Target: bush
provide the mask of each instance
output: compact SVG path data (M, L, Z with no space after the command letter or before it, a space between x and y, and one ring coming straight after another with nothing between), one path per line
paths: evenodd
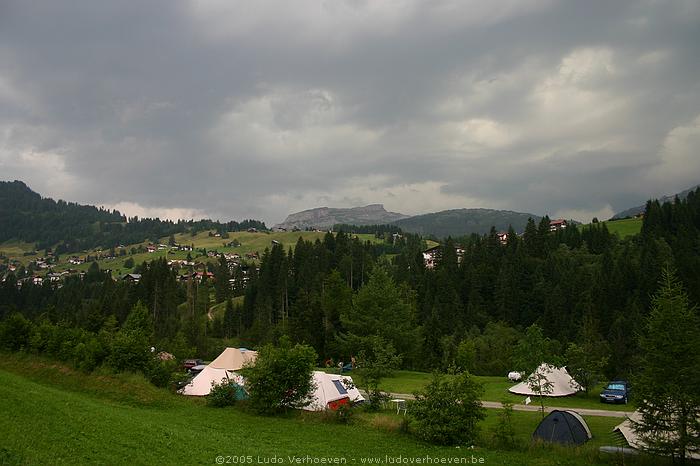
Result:
M391 398L390 395L380 390L375 388L376 389L368 389L367 392L368 398L367 403L362 404L366 410L372 412L377 412L381 410Z
M357 366L355 370L359 383L365 390L370 398L366 408L371 411L378 411L390 397L380 391L379 386L383 378L391 376L394 369L400 366L401 362L401 357L397 355L392 344L378 335L364 337L356 337L354 343L355 346L360 349L358 356Z
M213 382L211 391L207 398L207 404L214 407L220 407L233 406L237 401L239 394L242 389L239 385L233 382L226 382L219 384Z
M86 372L91 372L102 363L106 355L106 350L95 336L87 336L86 341L78 344L73 351L74 355L74 365L79 369Z
M145 373L152 356L150 350L147 338L142 332L134 330L128 330L122 329L115 334L110 354L107 361L110 366L117 371L140 371Z
M354 407L350 404L342 404L334 411L335 417L336 422L343 424L347 424L351 422L354 412Z
M470 340L464 340L458 345L455 363L460 370L465 371L473 371L475 366L476 354L476 347L474 341Z
M493 438L497 446L502 448L509 449L513 448L515 445L515 429L512 421L513 411L513 404L506 400L502 400L502 408L498 413L498 420L493 432Z
M442 374L435 373L429 385L421 392L416 393L416 400L411 406L409 414L415 421L415 432L418 437L428 442L440 445L460 445L469 444L473 442L478 432L477 423L485 417L485 411L479 400L484 391L483 386L472 378L468 372L447 376Z
M172 360L168 360L162 361L157 358L153 358L147 370L147 374L146 375L151 383L157 387L164 388L168 386L172 378L172 374L177 370L178 365L176 361Z
M180 371L171 373L170 380L169 378L168 386L171 391L176 392L184 387L191 380L191 376L185 372Z
M0 344L2 348L12 351L19 351L28 347L32 330L32 323L26 319L19 313L14 313L5 320L4 322L0 323Z
M290 409L302 408L310 403L309 396L313 390L312 374L317 356L314 350L310 346L297 344L293 348L285 337L280 347L266 346L261 349L254 366L247 370L247 386L250 396L251 408L260 413L270 414Z

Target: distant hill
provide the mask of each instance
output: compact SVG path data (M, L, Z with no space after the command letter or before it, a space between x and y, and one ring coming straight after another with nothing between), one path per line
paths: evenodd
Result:
M630 208L616 214L611 218L612 220L633 217L643 213L645 210L646 204ZM673 202L676 196L680 199L685 199L690 192L694 191L700 187L700 185L697 185L676 194L668 196L663 196L657 200L662 204L666 202Z
M403 214L386 211L383 205L379 204L373 204L362 207L346 208L335 208L323 207L306 210L288 215L284 222L273 226L273 228L283 228L289 230L296 228L303 230L308 228L329 229L337 224L360 225L368 225L389 224L401 219L408 218L408 216Z
M411 217L393 222L404 231L424 235L432 235L438 238L450 236L454 237L472 234L487 234L493 225L498 230L506 230L512 225L516 232L523 232L530 217L537 222L542 218L534 214L500 210L484 209L453 209Z
M223 223L208 220L171 222L167 220L128 218L118 211L47 198L33 191L22 181L0 181L0 243L10 240L17 240L36 244L37 249L55 248L59 254L97 247L111 247L120 244L132 244L150 240L156 241L162 237L187 231L201 231L208 229L222 232L244 230L248 228L266 229L264 222L251 220Z

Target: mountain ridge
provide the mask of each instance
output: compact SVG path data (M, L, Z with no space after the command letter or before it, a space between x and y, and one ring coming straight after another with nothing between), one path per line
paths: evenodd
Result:
M365 206L346 208L321 207L309 209L294 213L288 215L284 221L271 227L274 229L305 229L310 228L327 229L332 228L336 224L371 225L376 224L389 224L401 219L410 217L408 215L387 211L382 204L369 204Z
M438 237L457 236L488 233L492 226L499 230L506 231L511 225L518 232L524 231L528 218L538 221L543 217L531 213L481 208L471 208L451 209L412 216L386 211L382 204L371 204L361 207L343 208L319 207L289 214L284 222L274 225L272 229L306 229L310 228L329 229L339 224L363 226L368 225L395 225L407 232Z
M632 207L615 214L610 220L620 219L637 216L645 212L646 204L638 206ZM682 200L686 198L689 193L696 190L696 189L700 188L700 183L694 186L682 191L672 195L663 196L658 199L659 203L671 202L677 197Z
M489 232L492 226L501 231L505 231L511 226L519 233L523 232L529 218L537 222L543 217L535 214L505 210L501 210L482 208L463 208L446 210L414 216L393 223L407 232L423 235L430 235L440 238L449 236L456 237L475 233L483 235Z

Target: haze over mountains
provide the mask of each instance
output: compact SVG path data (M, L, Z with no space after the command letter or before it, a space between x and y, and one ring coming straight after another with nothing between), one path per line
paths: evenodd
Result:
M382 204L374 204L363 207L347 208L334 208L322 207L291 214L281 223L272 228L283 228L288 230L296 228L304 230L308 228L329 229L338 224L364 225L381 224L395 224L407 232L439 237L458 236L475 233L484 234L488 232L492 226L499 230L507 230L511 225L519 232L523 231L529 217L537 221L542 217L533 214L499 210L485 209L455 209L438 212L412 216L386 211Z
M645 211L645 205L638 205L640 206L633 207L620 212L616 214L611 218L618 219L637 216ZM657 200L661 203L673 201L676 196L680 199L685 199L690 192L696 190L700 185L699 184L678 193L671 195L662 197Z
M498 231L506 231L511 225L517 233L523 232L529 218L539 222L542 217L533 214L502 210L484 209L480 208L472 209L464 209L448 210L420 215L393 222L407 232L434 236L440 238L451 236L460 236L474 233L479 234L487 234L493 225Z
M492 226L501 231L505 231L511 226L519 233L523 232L529 218L539 222L542 216L531 213L480 208L453 209L412 216L386 211L382 204L373 204L362 207L346 208L335 208L323 207L306 210L288 215L284 222L277 224L272 228L283 228L289 230L296 228L304 230L310 228L329 229L338 224L360 225L389 224L397 225L406 232L441 238L449 236L459 236L473 234L487 234ZM641 205L623 211L615 215L613 219L631 217L644 212L645 206ZM671 196L665 196L659 199L660 202L670 201L677 197L683 199L700 184Z
M156 219L141 219L127 222L127 218L120 213L90 206L44 198L21 181L0 182L0 242L14 239L29 242L36 242L42 247L60 244L63 250L76 250L94 246L109 246L119 243L133 243L149 238L156 240L161 237L187 230L199 231L209 229L220 231L235 231L252 227L265 230L265 223L253 220L223 222L207 220L173 222ZM284 228L288 230L315 228L327 230L338 224L361 225L394 224L407 232L439 238L488 233L492 226L502 231L511 226L518 232L523 232L529 217L538 222L541 216L530 213L477 208L453 209L413 216L387 211L382 204L371 204L363 207L345 208L321 207L291 214L284 221L272 228ZM644 205L618 212L613 218L622 218L636 215L644 211ZM685 198L694 187L674 195L661 198L661 202L671 200L675 197Z

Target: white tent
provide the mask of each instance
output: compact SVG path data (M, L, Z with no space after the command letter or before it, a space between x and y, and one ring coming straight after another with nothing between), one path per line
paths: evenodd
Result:
M364 400L358 389L355 387L351 377L334 374L330 374L320 371L313 371L313 380L315 389L311 397L311 403L303 409L310 411L321 411L327 409L337 409L338 406L351 402L359 402Z
M614 427L613 432L622 436L629 447L639 450L644 450L646 446L645 442L641 439L635 431L632 422L642 422L642 416L640 412L636 411L627 416L626 420ZM700 460L700 451L688 449L686 453L687 457L696 460Z
M582 388L568 373L564 367L559 368L543 363L537 368L536 372L545 376L547 381L551 383L551 388L550 393L543 393L543 396L554 397L568 396L574 394ZM538 394L529 387L526 380L510 388L509 392L516 394L530 396L538 396Z
M631 420L635 422L641 422L641 414L636 411L628 415L628 416L624 421L616 426L612 431L619 433L625 440L630 447L637 449L644 449L644 444L638 437L633 429Z
M243 378L234 371L241 369L244 365L253 363L257 357L257 352L241 348L226 348L216 359L209 364L180 391L181 394L193 396L205 396L210 393L212 386L212 382L219 384L224 381L230 380L242 386L244 382Z
M218 357L209 364L210 367L218 369L239 370L247 364L249 363L253 363L257 357L257 352L249 350L245 348L234 348L228 347Z

